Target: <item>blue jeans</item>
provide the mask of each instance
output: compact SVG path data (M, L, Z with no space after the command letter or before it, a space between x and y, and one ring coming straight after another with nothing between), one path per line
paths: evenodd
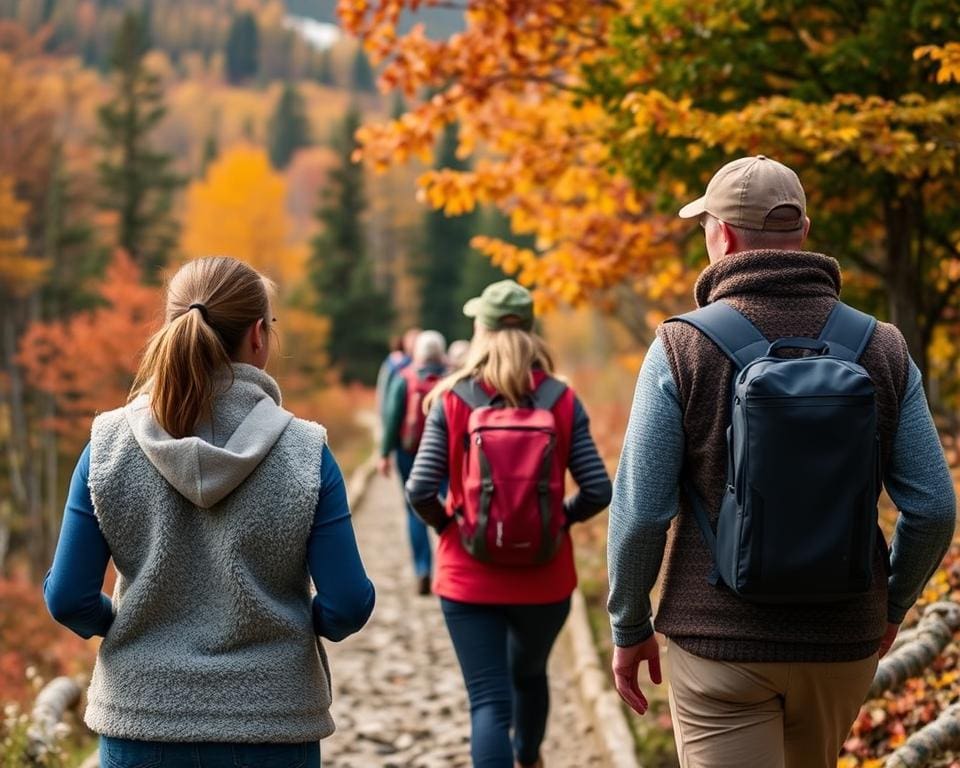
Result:
M417 577L430 576L432 568L432 558L429 537L427 527L417 515L408 503L406 507L408 522L408 533L413 556L414 568ZM396 455L396 464L402 489L409 477L414 462L415 454L397 448Z
M287 744L197 743L181 743L140 741L100 736L100 768L320 768L321 764L319 742Z
M549 690L546 670L549 654L569 612L570 598L557 603L532 605L488 605L464 603L441 598L441 606L466 684L471 710L471 753L475 768L513 768L514 759L525 765L536 763L545 733L549 706ZM511 725L513 729L513 744L510 739Z

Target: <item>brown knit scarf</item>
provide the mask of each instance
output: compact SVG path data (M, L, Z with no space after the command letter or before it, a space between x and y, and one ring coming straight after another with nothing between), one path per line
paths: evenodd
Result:
M681 497L681 509L674 523L655 628L689 652L710 659L751 662L782 661L849 661L865 658L876 651L886 625L886 550L879 540L872 591L864 598L826 605L808 606L757 605L740 599L722 585L712 586L706 581L713 563L686 500ZM752 251L725 256L703 271L694 291L699 307L723 298L747 317L768 339L790 336L817 337L839 295L841 280L838 261L822 254L788 251ZM720 350L697 330L683 323L669 323L658 328L678 388L684 413L685 468L708 507L714 526L726 477L725 431L730 419L729 393L733 366ZM888 456L899 418L899 405L906 388L909 360L905 340L894 326L880 322L860 361L870 374L876 387L882 457Z

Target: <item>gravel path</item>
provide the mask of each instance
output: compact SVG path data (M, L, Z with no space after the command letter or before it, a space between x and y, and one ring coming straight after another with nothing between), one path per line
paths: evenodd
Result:
M335 689L333 711L338 731L322 744L324 768L455 768L469 765L469 712L462 679L436 598L416 596L399 485L395 477L386 480L377 475L353 518L366 568L377 589L377 605L371 621L362 632L339 644L327 643ZM562 634L550 661L552 707L543 755L547 768L590 768L603 766L585 713L581 709L571 673L570 652Z

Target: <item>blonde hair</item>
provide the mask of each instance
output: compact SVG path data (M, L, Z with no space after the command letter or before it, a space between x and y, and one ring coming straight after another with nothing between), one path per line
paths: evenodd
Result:
M543 339L534 333L518 328L504 328L493 330L478 326L464 364L461 368L441 381L425 398L424 407L428 411L435 401L461 381L472 378L476 378L492 387L513 407L517 407L533 388L531 371L536 366L551 376L554 372L553 359Z
M167 289L164 326L151 337L133 383L130 400L144 393L149 394L151 409L159 424L173 437L181 438L192 434L198 422L209 413L215 391L215 372L222 367L229 369L231 358L238 350L245 334L252 324L262 319L269 329L271 319L270 296L274 289L272 282L241 261L226 256L194 260L184 265L169 282Z

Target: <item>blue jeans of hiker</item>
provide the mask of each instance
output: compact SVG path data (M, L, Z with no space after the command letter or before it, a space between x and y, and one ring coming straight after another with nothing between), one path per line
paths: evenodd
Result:
M536 763L545 733L549 706L549 692L546 668L549 654L569 612L570 598L556 603L532 605L489 605L466 603L441 598L441 606L466 684L471 709L471 754L475 768L513 768L515 759L525 766ZM510 738L511 725L513 729L513 744Z
M179 743L140 741L100 736L100 768L320 768L321 763L319 742L288 744Z
M427 527L419 518L411 507L407 503L406 508L408 520L408 533L413 556L415 574L419 578L431 575L432 567L432 558L429 537ZM409 477L414 462L415 454L400 449L396 450L396 465L402 489Z

